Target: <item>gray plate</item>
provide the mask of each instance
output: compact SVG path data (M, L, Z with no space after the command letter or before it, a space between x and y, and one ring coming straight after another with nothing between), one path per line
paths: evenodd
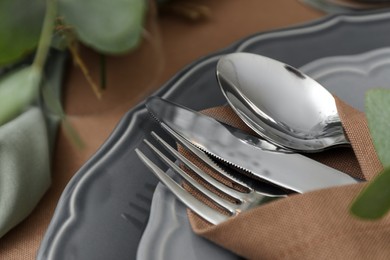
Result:
M214 244L206 241L202 238L195 235L192 231L187 218L186 209L164 185L159 184L156 189L152 201L150 218L138 248L137 259L142 260L156 259L165 260L178 260L182 259L191 260L203 260L206 256L210 259L239 259L233 254L225 251ZM390 88L390 48L382 48L361 54L355 55L329 57L316 60L300 68L304 72L318 81L330 91L338 96L349 104L360 110L364 111L364 96L366 91L371 88L381 86L384 88Z
M151 200L157 181L137 158L133 148L140 146L143 138L152 130L165 136L154 121L150 119L142 102L124 116L106 142L86 164L79 170L68 184L61 197L52 220L41 244L38 254L38 259L135 259L138 245L148 220ZM155 94L197 110L226 103L216 81L214 68L219 57L225 53L240 51L253 52L274 58L298 67L320 58L338 55L352 55L383 47L390 46L390 13L368 13L367 14L334 16L297 27L262 33L247 38L226 49L203 58L183 69Z
M352 106L362 111L365 110L364 102L365 92L370 89L377 88L390 88L390 47L373 50L359 55L329 57L317 60L306 65L301 68L305 73L313 77L330 91Z
M388 7L379 6L385 2L389 2L386 0L382 2L378 1L360 0L361 4L368 4L372 5L368 8L357 7L340 2L328 0L299 0L304 3L320 10L331 14L342 13L363 12L361 11L370 10L388 8ZM380 4L376 6L375 5L375 4Z
M154 193L149 221L138 248L137 257L138 260L162 259L171 260L202 260L206 259L221 260L237 260L241 258L226 250L193 233L190 226L185 206L179 201L175 197L162 183L158 184Z

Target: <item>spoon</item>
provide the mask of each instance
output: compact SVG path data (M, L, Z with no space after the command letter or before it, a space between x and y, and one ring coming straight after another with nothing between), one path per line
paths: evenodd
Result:
M318 152L334 146L345 145L349 144L344 132L337 110L334 97L320 84L295 68L281 62L260 55L248 53L235 53L222 56L217 65L217 78L222 91L231 107L246 124L261 136L272 143L283 148L301 152Z

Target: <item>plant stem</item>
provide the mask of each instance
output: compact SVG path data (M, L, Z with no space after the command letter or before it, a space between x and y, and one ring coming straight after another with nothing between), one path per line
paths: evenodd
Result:
M46 0L46 11L40 38L35 56L32 66L42 72L50 46L52 35L54 28L55 24L55 20L57 13L57 0Z
M106 88L106 56L104 54L100 54L100 88L101 90L105 90Z

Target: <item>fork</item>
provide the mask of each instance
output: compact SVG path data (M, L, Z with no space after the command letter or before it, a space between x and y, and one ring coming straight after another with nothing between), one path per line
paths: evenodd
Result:
M143 153L137 147L135 150L139 158L178 199L194 212L201 217L212 224L216 225L243 212L273 200L287 196L286 192L277 188L258 188L254 188L246 183L230 175L210 159L205 153L194 146L164 125L161 126L166 130L187 149L193 153L210 167L215 170L233 183L246 189L246 191L239 191L228 186L215 179L206 173L175 149L154 132L150 133L161 145L166 150L182 163L186 168L191 170L204 181L211 186L232 198L236 203L221 197L206 188L194 179L150 142L146 139L143 140L147 145L167 166L184 179L193 187L215 204L227 214L224 214L217 210L208 206L196 198L168 175Z

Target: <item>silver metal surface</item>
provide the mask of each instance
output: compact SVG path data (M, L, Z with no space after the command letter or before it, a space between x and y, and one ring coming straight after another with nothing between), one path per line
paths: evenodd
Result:
M144 140L147 145L156 153L156 155L176 173L180 175L188 182L211 201L219 206L227 214L223 214L201 202L194 197L169 176L138 149L135 150L138 156L141 160L168 188L176 197L197 214L209 222L216 225L242 212L276 199L286 197L286 195L268 196L249 187L247 192L241 192L235 189L229 187L211 177L185 158L155 133L151 135L158 140L162 146L178 159L189 169L193 171L207 183L218 190L229 196L237 201L236 203L231 202L221 197L207 189L195 180L176 164L164 155L165 154L148 141ZM233 181L233 184L240 185L240 183Z
M213 224L217 224L225 221L228 217L209 207L195 198L190 194L170 177L138 149L135 149L136 152L141 161L149 168L168 189L182 202L188 207L195 212L200 216L209 222Z
M146 105L148 109L159 121L164 123L170 129L206 153L258 177L284 188L301 193L313 190L335 186L355 183L358 181L348 175L306 157L298 154L264 150L247 142L242 140L232 133L238 133L241 130L236 129L232 132L232 128L221 123L212 118L186 108L177 105L157 97L149 98ZM242 132L241 135L247 135Z
M231 106L244 122L262 137L281 147L297 151L310 152L317 152L336 145L350 144L345 135L338 115L334 97L323 87L317 82L293 67L278 61L260 55L248 53L234 53L223 56L217 64L217 78L222 91Z
M192 144L161 122L161 127L165 130L178 142L182 145L189 151L195 155L206 165L228 180L238 184L243 187L249 190L253 190L264 195L274 197L272 196L276 196L287 195L286 190L280 188L280 187L264 182L258 181L246 175L233 170L227 171L221 168L221 164L218 164L210 158L210 156L200 149ZM190 162L184 157L176 152L173 152L174 149L170 149L165 144L166 149L170 151L172 155L176 157L178 160L182 161L189 167L192 163ZM189 168L195 172L197 169ZM234 197L230 194L222 190L225 193Z

